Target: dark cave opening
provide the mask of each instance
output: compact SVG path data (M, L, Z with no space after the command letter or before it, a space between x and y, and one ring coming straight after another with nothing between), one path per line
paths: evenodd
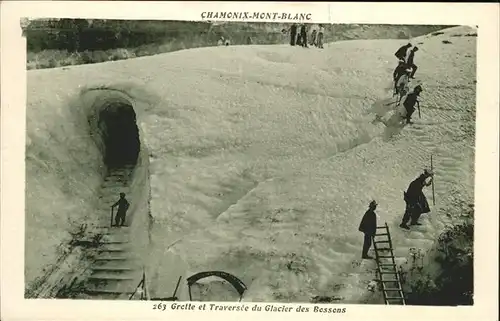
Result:
M140 143L139 132L136 121L136 115L132 105L121 101L114 101L106 104L106 106L99 111L98 119L98 126L100 129L104 146L103 156L105 165L109 170L129 166L135 166L139 157L140 147Z

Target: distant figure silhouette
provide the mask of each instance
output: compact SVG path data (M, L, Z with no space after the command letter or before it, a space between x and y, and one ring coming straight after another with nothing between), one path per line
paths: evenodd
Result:
M407 223L411 220L410 225L422 225L417 221L422 214L430 212L429 205L425 196L423 192L423 188L432 184L432 180L434 175L431 171L425 169L423 174L411 182L407 190L404 194L404 199L406 203L406 207L404 215L400 227L407 229L411 229L410 228ZM426 179L430 177L432 178L427 183L426 180Z
M415 106L416 104L419 110L420 110L419 102L418 100L419 94L423 91L422 87L419 85L414 88L413 92L407 95L403 103L404 108L405 106L406 114L406 122L407 124L411 124L411 117L415 110Z
M309 44L312 46L316 46L317 30L313 30L311 34L311 38Z
M308 47L307 40L307 29L305 24L303 24L301 25L300 34L300 45L303 47Z
M410 43L409 43L406 45L401 47L396 51L395 56L400 60L402 60L406 62L406 58L408 49L413 45Z
M116 213L115 220L115 225L118 226L123 226L125 223L125 219L126 213L130 205L130 203L126 200L125 195L125 193L120 193L120 198L117 202L112 205L112 209L118 206L117 215Z
M377 225L376 221L377 219L376 215L375 210L378 205L374 199L369 205L369 209L365 213L362 219L358 229L359 231L364 233L364 240L362 252L362 259L371 259L373 258L367 254L372 244L372 241L376 233L376 229Z
M296 42L297 34L297 26L296 24L292 24L290 28L290 44L291 46L295 46Z
M323 44L324 32L324 28L322 24L319 25L319 26L317 38L317 47L323 49Z
M416 74L417 67L414 63L414 57L415 53L419 50L418 47L414 47L410 52L406 61L407 65L412 68L412 74L411 72L410 78L414 78L415 72Z

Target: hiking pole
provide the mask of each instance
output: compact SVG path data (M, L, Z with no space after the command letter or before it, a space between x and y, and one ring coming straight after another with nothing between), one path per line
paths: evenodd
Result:
M433 158L431 153L431 172L433 173L432 182L432 186L433 202L434 207L435 205L435 193L434 180L433 163Z
M419 119L421 119L421 115L420 106L419 102L417 100L417 105L418 109ZM431 154L431 158L432 160L432 156Z
M112 228L113 224L113 207L111 207L111 212L110 225Z
M176 294L178 290L182 276L179 277L179 278L176 286L172 297L173 301L176 301L177 299Z

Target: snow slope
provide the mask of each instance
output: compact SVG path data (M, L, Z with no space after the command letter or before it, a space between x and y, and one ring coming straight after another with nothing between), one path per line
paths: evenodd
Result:
M429 248L448 220L439 215L439 208L446 207L449 194L469 196L473 193L474 120L475 110L475 37L459 36L472 32L470 28L456 27L436 36L423 36L413 40L421 50L416 54L417 80L423 83L422 116L412 127L385 126L374 120L376 113L391 121L392 107L384 105L391 101L391 75L396 63L394 53L406 40L355 40L330 44L323 50L295 48L284 45L201 48L130 60L85 66L28 72L28 150L26 281L30 282L40 275L40 267L50 263L56 255L45 249L44 233L63 229L66 213L91 221L92 188L99 184L99 161L97 152L89 139L74 138L78 143L61 140L85 132L79 109L67 109L66 101L77 95L81 87L103 86L123 89L137 100L146 99L138 118L143 141L150 152L151 214L154 219L148 271L151 292L158 296L170 296L177 277L209 270L223 270L239 277L249 288L243 299L248 301L308 302L317 295L342 297L344 302L361 302L367 284L373 277L374 262L360 262L362 239L357 227L369 201L374 198L378 201L379 223L387 222L390 226L397 255L403 258L411 247ZM423 225L408 232L397 228L405 207L401 193L429 162L432 153L436 170L436 208L422 219ZM236 296L227 285L209 281L193 289L193 299L234 300ZM65 177L57 177L53 170L42 171L49 156L59 160ZM47 158L37 157L42 143L54 149ZM57 184L68 184L77 195L67 195ZM54 246L65 238L51 233ZM49 205L39 200L40 194L46 199L58 199ZM47 117L52 120L44 128L42 123ZM74 201L81 201L83 205L74 209ZM47 142L47 132L54 133Z

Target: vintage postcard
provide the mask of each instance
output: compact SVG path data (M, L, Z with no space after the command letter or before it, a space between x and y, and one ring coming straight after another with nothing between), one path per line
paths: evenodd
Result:
M400 318L407 320L495 320L498 303L498 54L498 6L483 4L381 3L176 2L25 1L2 3L2 98L1 309L3 320L244 319L309 319L384 320Z

